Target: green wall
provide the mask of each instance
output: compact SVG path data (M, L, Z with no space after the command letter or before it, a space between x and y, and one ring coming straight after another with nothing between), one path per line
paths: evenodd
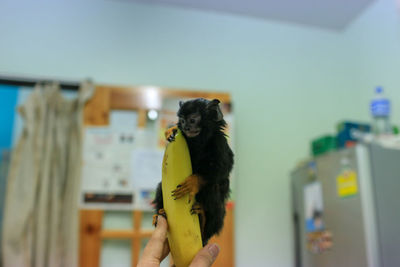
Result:
M308 155L310 139L319 135L333 132L335 123L341 119L369 120L368 105L375 85L383 85L389 92L394 104L394 122L399 124L400 86L399 76L400 16L396 11L392 0L379 0L356 19L345 31L337 32L239 16L132 3L128 1L64 1L44 3L25 1L23 5L14 1L3 1L0 5L2 12L0 19L0 70L15 74L77 79L91 77L97 82L133 85L157 85L183 88L228 91L232 93L235 107L236 177L236 266L292 266L293 259L289 185L289 173L296 163Z

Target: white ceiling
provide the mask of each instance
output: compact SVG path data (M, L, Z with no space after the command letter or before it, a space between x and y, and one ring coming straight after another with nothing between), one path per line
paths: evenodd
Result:
M212 11L217 11L256 17L271 20L276 20L280 21L320 27L329 29L340 30L344 28L371 3L376 0L130 0L143 3L162 4L175 5L184 7L195 8Z

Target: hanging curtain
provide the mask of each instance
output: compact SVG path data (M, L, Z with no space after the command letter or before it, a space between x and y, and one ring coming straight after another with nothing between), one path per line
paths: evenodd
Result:
M1 228L2 230L3 218L3 212L4 202L6 179L8 173L8 169L10 161L10 151L7 149L5 149L1 151L0 160L0 241L1 239L2 233ZM0 266L1 267L2 267L2 256L0 252ZM1 252L1 241L0 243L0 250Z
M68 100L63 97L57 84L36 86L30 97L19 109L24 121L24 129L12 156L8 179L4 212L2 247L4 267L78 267L78 239L79 233L78 214L78 204L80 181L82 138L82 116L84 104L91 96L93 92L93 87L91 83L83 83L79 91L77 99Z

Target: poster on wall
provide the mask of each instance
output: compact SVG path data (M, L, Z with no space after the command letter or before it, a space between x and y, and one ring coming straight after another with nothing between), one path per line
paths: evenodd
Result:
M140 129L136 127L138 118L137 113L132 111L112 111L110 115L110 125L106 127L87 127L85 130L83 150L83 158L81 199L80 203L82 207L109 210L153 210L152 202L154 198L157 185L161 180L161 169L164 150L157 147L157 135L153 133L152 126Z
M118 209L132 209L135 199L131 178L130 156L134 147L135 139L135 135L133 131L116 131L108 127L91 127L86 129L84 139L83 157L82 178L81 203L85 208Z

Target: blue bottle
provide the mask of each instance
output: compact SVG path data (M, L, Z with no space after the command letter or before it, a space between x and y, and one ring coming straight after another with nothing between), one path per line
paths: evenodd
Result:
M393 134L392 128L390 124L390 112L391 108L389 99L384 95L383 87L379 86L375 88L375 95L371 102L370 106L371 114L373 118L372 127L372 132L376 135L389 134Z

